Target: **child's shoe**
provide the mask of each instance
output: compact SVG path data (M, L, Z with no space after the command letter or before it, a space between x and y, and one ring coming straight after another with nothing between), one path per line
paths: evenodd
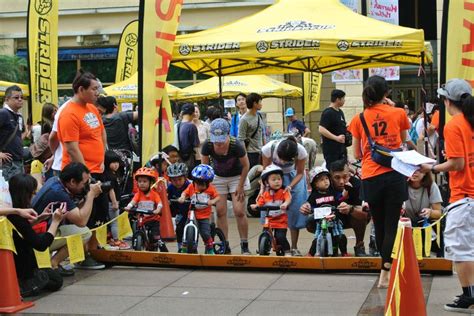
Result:
M205 250L205 254L214 255L215 255L215 252L213 248L206 248Z
M158 248L160 251L161 252L169 252L165 243L160 239L157 242Z
M127 250L131 249L131 246L127 243L121 240L117 240L116 242L116 246L117 246L119 250Z
M290 250L284 252L284 257L292 257L292 254Z

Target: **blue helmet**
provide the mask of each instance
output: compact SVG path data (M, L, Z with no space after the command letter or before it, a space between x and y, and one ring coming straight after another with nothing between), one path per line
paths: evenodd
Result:
M285 116L287 117L291 117L291 116L295 115L295 112L293 108L289 107L285 112Z
M193 178L193 180L198 180L207 182L211 182L214 178L214 171L212 167L208 165L204 164L200 164L193 169L191 174Z

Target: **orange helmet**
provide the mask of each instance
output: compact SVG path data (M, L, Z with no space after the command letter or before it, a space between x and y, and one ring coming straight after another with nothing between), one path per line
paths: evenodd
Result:
M150 178L154 182L156 182L157 178L157 174L155 170L151 168L145 167L141 167L143 168L138 169L134 177L136 181L139 176L146 176Z

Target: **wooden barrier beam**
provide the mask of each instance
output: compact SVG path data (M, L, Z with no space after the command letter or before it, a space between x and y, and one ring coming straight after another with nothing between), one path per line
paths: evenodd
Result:
M216 255L186 254L139 251L111 251L100 249L91 251L92 258L109 265L123 265L142 266L188 268L219 269L232 269L263 270L267 271L274 270L306 271L323 272L379 272L381 268L381 259L376 257L328 257L324 258L316 257L286 257L268 256ZM419 262L420 273L452 275L452 262L442 258L426 258Z

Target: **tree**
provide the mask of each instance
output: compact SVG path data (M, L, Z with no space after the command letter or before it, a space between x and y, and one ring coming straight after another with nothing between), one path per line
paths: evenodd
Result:
M28 69L28 64L26 59L16 56L0 55L0 80L27 84L29 76Z

